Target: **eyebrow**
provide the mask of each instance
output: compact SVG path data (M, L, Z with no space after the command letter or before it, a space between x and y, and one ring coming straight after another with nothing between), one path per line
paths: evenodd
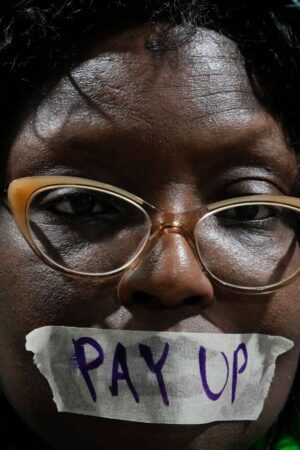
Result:
M112 134L117 138L124 140L124 129L118 138L118 132L112 133L110 129L108 133L104 128L98 134L97 139L91 137L90 129L85 135L78 132L78 126L75 126L73 132L67 134L62 132L50 137L50 139L45 138L47 149L56 151L60 148L81 150L82 148L89 149L99 149L99 145L104 141L108 141ZM241 146L243 147L252 146L256 143L272 136L272 128L269 126L252 126L251 129L248 125L244 127L240 127L240 131L237 132L237 128L235 126L233 130L228 129L228 135L234 137L225 144L223 142L222 147L234 148ZM134 128L133 133L129 128L125 130L127 136L136 138L138 129ZM89 129L89 124L84 122L80 126L87 125L87 129Z
M124 153L132 140L136 150L138 138L141 140L141 145L149 145L142 133L138 134L136 125L132 130L130 127L114 130L103 127L91 128L89 123L83 122L72 126L66 131L61 131L48 138L44 138L42 156L48 153L58 156L57 159L47 158L42 165L38 155L35 161L32 161L29 170L33 174L39 173L40 175L49 174L58 175L62 174L84 176L82 164L79 168L75 162L72 168L69 163L73 154L79 162L82 154L93 155L92 161L98 159L99 163L102 162L97 169L97 177L106 178L106 169L112 167L119 154L118 144L120 141L120 155L124 160ZM271 173L279 179L283 180L290 175L290 163L283 164L287 155L292 155L293 151L280 136L276 137L277 130L264 120L254 118L247 125L240 124L236 127L230 124L224 141L224 131L222 131L222 139L216 139L202 151L193 135L193 149L191 157L195 163L204 161L207 166L210 160L212 164L211 169L213 171L216 160L220 161L219 172L226 160L226 154L238 166L260 167ZM62 160L59 156L65 149L67 153ZM86 165L86 171L90 170L91 165ZM209 156L210 151L215 158ZM218 166L215 167L218 171Z
M273 143L272 149L282 154L284 148L288 154L294 152L283 139L278 142L278 139L274 139L274 130L269 126L252 127L250 130L248 126L240 129L238 132L236 127L232 130L228 129L228 134L229 138L224 143L224 136L222 136L222 142L212 145L212 150L216 151L233 150L240 148L250 151L256 149L251 153L258 155L263 161L266 156L266 163L270 158L270 154L266 154L266 151L259 152L259 143L265 147ZM136 128L132 131L128 128L125 134L123 129L121 133L117 132L113 133L111 131L101 130L96 137L91 131L84 134L78 132L77 126L74 132L60 133L52 137L46 141L46 150L55 153L62 149L81 152L82 150L95 151L99 151L102 145L114 141L115 143L119 141L123 144L129 138L133 138L136 142L137 132ZM274 154L272 151L272 158L274 158Z

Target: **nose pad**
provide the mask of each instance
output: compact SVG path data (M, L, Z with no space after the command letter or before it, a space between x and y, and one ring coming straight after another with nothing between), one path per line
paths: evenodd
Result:
M141 301L152 301L158 303L162 306L170 308L178 307L181 303L188 303L192 300L205 305L213 299L214 295L213 288L211 283L204 273L198 257L193 250L184 236L180 234L172 232L167 232L162 234L155 242L154 246L150 248L143 258L135 267L124 273L119 283L118 290L118 295L120 303L126 305Z

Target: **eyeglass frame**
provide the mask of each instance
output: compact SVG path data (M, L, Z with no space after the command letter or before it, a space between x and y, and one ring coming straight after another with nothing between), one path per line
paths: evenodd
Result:
M140 261L157 235L163 233L175 232L183 235L197 256L204 274L214 283L228 290L248 294L267 294L287 285L299 275L300 269L285 280L265 286L251 287L244 287L225 282L217 277L207 268L202 260L195 232L198 221L212 214L228 209L231 206L245 206L253 204L262 205L285 206L300 213L300 198L281 195L258 194L233 198L219 201L190 210L178 213L166 211L156 207L132 193L112 185L102 182L79 177L67 176L46 175L44 176L32 176L19 178L12 181L9 186L0 188L0 192L7 196L9 208L22 235L37 256L49 266L66 274L78 277L109 277L117 275ZM145 237L145 242L134 256L125 264L119 268L106 273L86 273L72 270L57 263L45 255L34 242L30 230L28 210L31 202L35 195L41 191L61 187L79 187L103 191L125 200L142 210L149 222L149 228L148 233ZM150 212L157 216L156 220L150 217ZM191 227L194 233L192 238L190 231ZM190 225L186 224L187 217ZM194 223L190 221L194 217Z

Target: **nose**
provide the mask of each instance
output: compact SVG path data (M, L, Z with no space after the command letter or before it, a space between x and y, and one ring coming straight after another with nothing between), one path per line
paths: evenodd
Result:
M119 283L118 290L119 301L124 305L128 305L140 301L155 302L164 307L171 308L177 307L184 303L197 302L206 305L211 302L214 296L213 288L211 283L204 273L199 259L186 239L183 235L176 233L161 234L153 246L148 251L137 265L124 274Z

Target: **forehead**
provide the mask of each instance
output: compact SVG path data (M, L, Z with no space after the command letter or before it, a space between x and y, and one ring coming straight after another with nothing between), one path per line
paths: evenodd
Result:
M224 126L231 120L232 115L238 107L242 113L241 121L249 119L249 115L260 108L252 92L246 75L242 58L235 43L223 36L211 30L199 29L188 43L181 43L176 34L181 32L174 29L172 39L176 43L162 52L149 51L145 47L153 32L147 25L140 28L118 34L102 40L89 51L88 59L71 72L69 76L63 78L47 100L43 102L38 111L38 119L42 128L44 117L47 123L46 130L48 133L48 121L50 116L53 127L59 122L67 122L70 117L75 121L81 121L83 117L95 117L97 124L109 125L110 119L118 119L118 125L128 124L126 119L132 119L153 122L158 115L171 117L175 129L179 123L188 123L190 127L195 120L195 126L204 125L209 126L214 117L220 116L215 125ZM162 122L157 120L156 127Z
M8 166L8 178L54 172L56 166L58 174L72 161L71 173L110 182L100 171L100 167L109 166L110 172L115 161L115 168L132 178L130 163L134 158L137 170L141 166L144 177L148 166L151 180L153 168L164 177L182 174L181 182L191 178L191 164L197 162L197 167L204 167L202 176L209 173L210 164L214 169L217 161L226 164L228 159L248 162L261 159L265 165L269 164L268 158L275 161L289 172L294 161L285 145L280 127L271 116L264 111L253 94L244 66L243 59L235 43L228 38L208 29L198 29L188 42L182 42L182 30L175 28L167 40L173 43L164 51L150 51L147 45L157 32L149 24L99 38L85 55L84 61L63 78L31 114L27 117L13 145ZM163 38L163 28L158 27L158 37ZM245 147L245 151L241 152L239 146ZM258 145L258 141L264 141L264 145ZM87 171L83 173L83 161ZM236 150L229 154L231 148Z

